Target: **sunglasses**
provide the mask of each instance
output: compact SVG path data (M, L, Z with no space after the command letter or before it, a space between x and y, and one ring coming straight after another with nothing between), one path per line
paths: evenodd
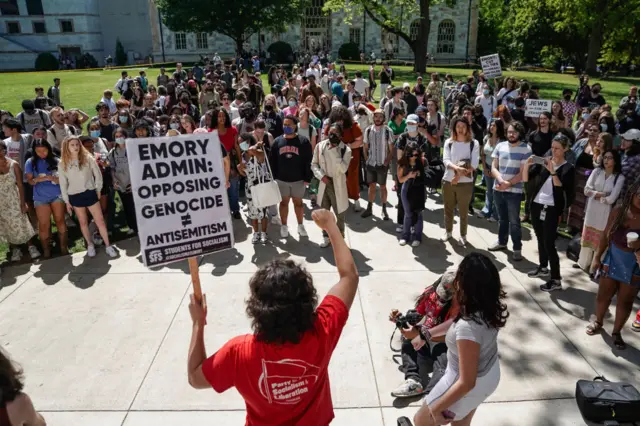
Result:
M611 155L607 155L602 158L605 160L612 160L615 158Z

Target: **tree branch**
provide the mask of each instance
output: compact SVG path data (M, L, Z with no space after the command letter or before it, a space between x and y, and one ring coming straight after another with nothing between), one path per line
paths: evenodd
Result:
M373 13L366 4L363 3L363 7L367 15L379 26L387 31L397 35L407 42L412 49L415 42L411 37L400 29L386 24Z

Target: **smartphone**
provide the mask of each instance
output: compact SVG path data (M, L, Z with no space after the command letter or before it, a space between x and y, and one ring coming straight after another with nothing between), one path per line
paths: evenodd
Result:
M443 417L448 420L452 420L455 419L455 413L449 410L444 410L442 413Z
M532 158L533 163L536 164L545 165L545 158L543 157L533 155Z

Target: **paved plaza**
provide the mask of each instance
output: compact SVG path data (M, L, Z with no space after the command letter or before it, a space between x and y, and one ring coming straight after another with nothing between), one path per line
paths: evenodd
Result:
M381 207L374 205L374 217L364 219L350 211L346 236L360 274L360 288L329 369L336 417L332 425L395 426L399 415L413 416L420 401L395 400L389 394L403 379L389 346L393 325L387 320L390 309L408 310L416 296L448 267L456 266L467 252L477 250L490 255L499 270L508 295L509 321L498 337L502 377L498 390L477 411L474 426L585 425L574 401L575 381L603 374L606 378L640 384L640 335L627 328L622 332L629 346L625 351L612 350L610 334L613 318L608 315L603 335L588 337L583 330L594 311L596 287L561 254L564 291L547 294L537 288L544 282L526 277L537 258L535 236L524 228L524 261L514 263L506 252L488 253L485 248L496 239L497 224L470 217L469 247L463 250L453 241L444 243L439 240L444 231L442 205L437 197L429 199L425 213L425 239L419 248L398 246L394 223L380 220ZM244 425L244 401L234 389L223 394L191 389L186 380L186 362L191 326L187 305L191 288L186 261L149 271L141 262L137 239L117 243L121 257L110 261L102 248L93 260L78 254L29 265L4 268L0 293L0 343L23 367L26 374L26 390L51 426L77 426ZM252 246L249 226L235 220L236 248L201 259L200 275L209 306L208 325L204 334L209 355L231 337L251 331L243 303L248 293L248 279L260 264L277 257L306 262L322 297L337 280L331 248L320 249L321 231L311 222L309 204L306 200L305 222L310 238L300 240L293 225L286 244L278 238L278 228L270 226L271 244ZM289 224L296 224L291 207ZM395 194L390 192L391 203L396 204ZM393 346L400 347L397 332Z

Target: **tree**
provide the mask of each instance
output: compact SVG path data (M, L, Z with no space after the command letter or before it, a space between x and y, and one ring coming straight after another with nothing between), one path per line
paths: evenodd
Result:
M423 74L426 70L426 59L428 40L431 24L429 13L430 6L445 1L444 0L326 0L324 9L329 12L344 12L347 24L356 16L362 16L363 13L380 27L386 31L396 35L404 40L410 47L414 55L414 70ZM417 37L412 38L410 27L415 20L409 17L417 17L418 24L417 29ZM446 0L452 4L453 0Z
M118 66L122 66L126 64L127 62L127 55L121 42L118 37L116 42L115 57L115 64Z
M249 3L241 0L155 0L161 13L164 24L173 31L180 31L198 33L218 32L231 38L236 44L236 53L240 54L243 50L244 43L252 35L258 31L278 33L286 31L286 25L298 21L303 13L306 0L253 0Z

